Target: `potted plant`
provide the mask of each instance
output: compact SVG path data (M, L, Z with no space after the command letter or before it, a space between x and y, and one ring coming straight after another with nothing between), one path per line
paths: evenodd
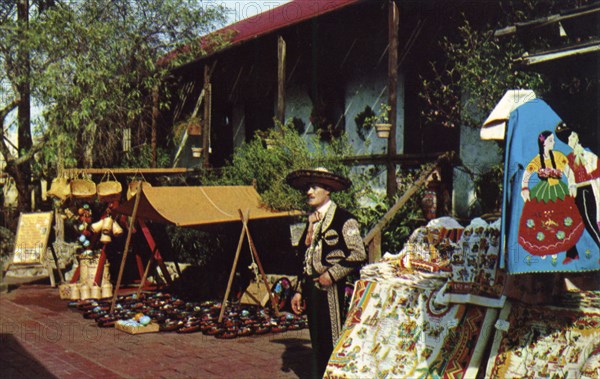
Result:
M203 148L201 147L196 146L192 146L191 148L192 152L192 156L195 158L199 158L201 157Z
M186 131L188 136L200 136L202 133L202 121L201 117L197 116L191 116L174 124L173 130L172 132L174 141L180 141Z
M391 107L386 103L379 103L379 112L375 115L366 118L364 123L368 123L375 126L377 133L378 137L383 138L389 138L389 134L391 129L392 124L389 121L389 114Z

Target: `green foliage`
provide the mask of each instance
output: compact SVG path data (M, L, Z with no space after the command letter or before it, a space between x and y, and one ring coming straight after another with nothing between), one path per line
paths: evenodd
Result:
M442 38L439 44L444 56L444 63L431 62L432 80L422 79L422 91L420 95L425 102L427 108L421 113L429 125L441 125L447 127L456 127L460 125L479 127L483 118L482 110L491 110L507 89L529 88L542 95L548 89L541 74L522 71L516 68L513 59L524 52L524 48L516 38L499 40L493 37L494 26L486 25L479 31L466 18L455 36Z
M310 210L305 202L305 194L289 186L285 181L287 174L298 169L325 167L332 171L351 178L353 184L349 190L332 194L332 199L341 206L355 214L361 225L364 236L388 210L392 204L387 198L385 191L373 187L375 176L381 173L375 168L366 170L350 169L348 165L341 162L342 158L354 155L352 146L344 135L328 143L322 142L318 136L307 137L300 134L295 130L292 121L284 125L277 123L277 127L257 135L250 141L236 149L231 163L223 168L220 176L209 177L207 173L203 182L208 184L231 185L247 185L255 183L265 205L273 209L282 210ZM417 193L398 213L384 231L383 248L389 251L398 251L415 226L423 220L418 201L419 196ZM399 174L405 179L400 184L398 196L402 194L418 173L406 171ZM267 138L270 143L268 147L264 142Z
M159 108L164 109L170 102L166 88L171 66L190 60L205 52L205 48L215 48L227 43L229 36L219 35L204 45L197 43L199 36L207 33L224 22L225 9L221 6L181 0L143 0L134 2L127 0L94 0L78 2L58 2L42 11L32 5L28 29L18 24L13 13L0 20L0 58L4 89L8 89L1 100L0 112L21 95L15 90L25 77L15 58L21 49L30 55L30 68L29 77L33 97L43 110L38 140L46 143L40 162L68 167L115 166L120 159L121 130L131 128L136 145L144 144L149 139L154 90L159 93ZM160 59L177 48L179 52L170 62Z
M152 149L150 145L144 144L146 145L139 146L132 150L124 154L119 167L129 168L152 167L153 162L152 155ZM171 166L171 158L168 150L157 146L157 167L167 168Z
M419 202L422 191L417 191L407 202L394 216L383 230L382 237L382 252L386 252L395 253L399 252L410 235L418 226L422 226L425 222ZM420 170L410 170L401 170L397 176L404 179L398 183L398 191L391 201L383 191L371 191L365 194L361 202L364 205L355 212L360 223L363 227L365 233L375 226L381 219L406 191L419 175Z
M179 262L194 264L200 266L204 266L208 264L215 255L224 252L219 233L210 233L189 228L183 228L172 225L167 225L166 231L169 238L172 250Z
M257 189L266 204L275 209L286 210L303 208L304 195L290 187L285 181L287 174L298 169L313 168L323 166L342 175L349 175L349 169L335 159L351 155L352 148L345 137L335 140L330 143L323 143L316 137L304 137L297 132L291 121L286 124L277 123L277 128L273 128L257 135L252 140L236 149L231 163L223 168L223 176L220 180L227 184L250 184L256 181ZM344 204L351 203L349 195L335 194ZM264 143L269 140L269 147Z

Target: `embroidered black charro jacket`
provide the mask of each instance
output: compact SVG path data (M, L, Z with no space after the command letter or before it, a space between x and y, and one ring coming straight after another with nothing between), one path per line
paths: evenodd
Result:
M331 202L320 221L314 224L312 241L309 246L305 246L307 232L309 228L305 230L300 243L306 248L304 256L303 269L298 290L306 301L309 326L317 376L322 375L325 370L329 357L338 338L344 321L344 305L345 284L350 274L358 274L361 266L365 263L367 256L360 233L358 221L352 214ZM334 281L333 285L323 288L315 279L327 271Z
M340 207L332 201L321 221L315 224L311 246L306 247L304 259L304 273L305 279L311 279L317 277L327 270L334 282L338 283L352 273L358 273L358 269L365 263L367 257L357 220L351 213ZM305 240L307 229L301 241Z

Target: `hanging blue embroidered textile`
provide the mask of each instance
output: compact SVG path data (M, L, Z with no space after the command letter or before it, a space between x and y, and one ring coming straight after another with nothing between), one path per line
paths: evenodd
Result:
M502 208L502 263L510 274L562 272L578 272L600 270L600 236L598 214L600 203L598 189L598 157L586 150L586 158L581 158L583 149L569 138L568 145L559 139L557 133L564 140L563 123L558 115L542 99L534 99L516 108L511 114L507 125L504 187Z

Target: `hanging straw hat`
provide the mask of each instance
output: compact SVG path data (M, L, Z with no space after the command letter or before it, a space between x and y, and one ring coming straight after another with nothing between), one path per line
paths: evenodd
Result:
M289 185L297 189L304 191L311 185L317 185L326 189L332 192L342 191L350 187L352 183L348 178L335 174L322 167L314 169L303 169L292 172L286 176L286 180Z

